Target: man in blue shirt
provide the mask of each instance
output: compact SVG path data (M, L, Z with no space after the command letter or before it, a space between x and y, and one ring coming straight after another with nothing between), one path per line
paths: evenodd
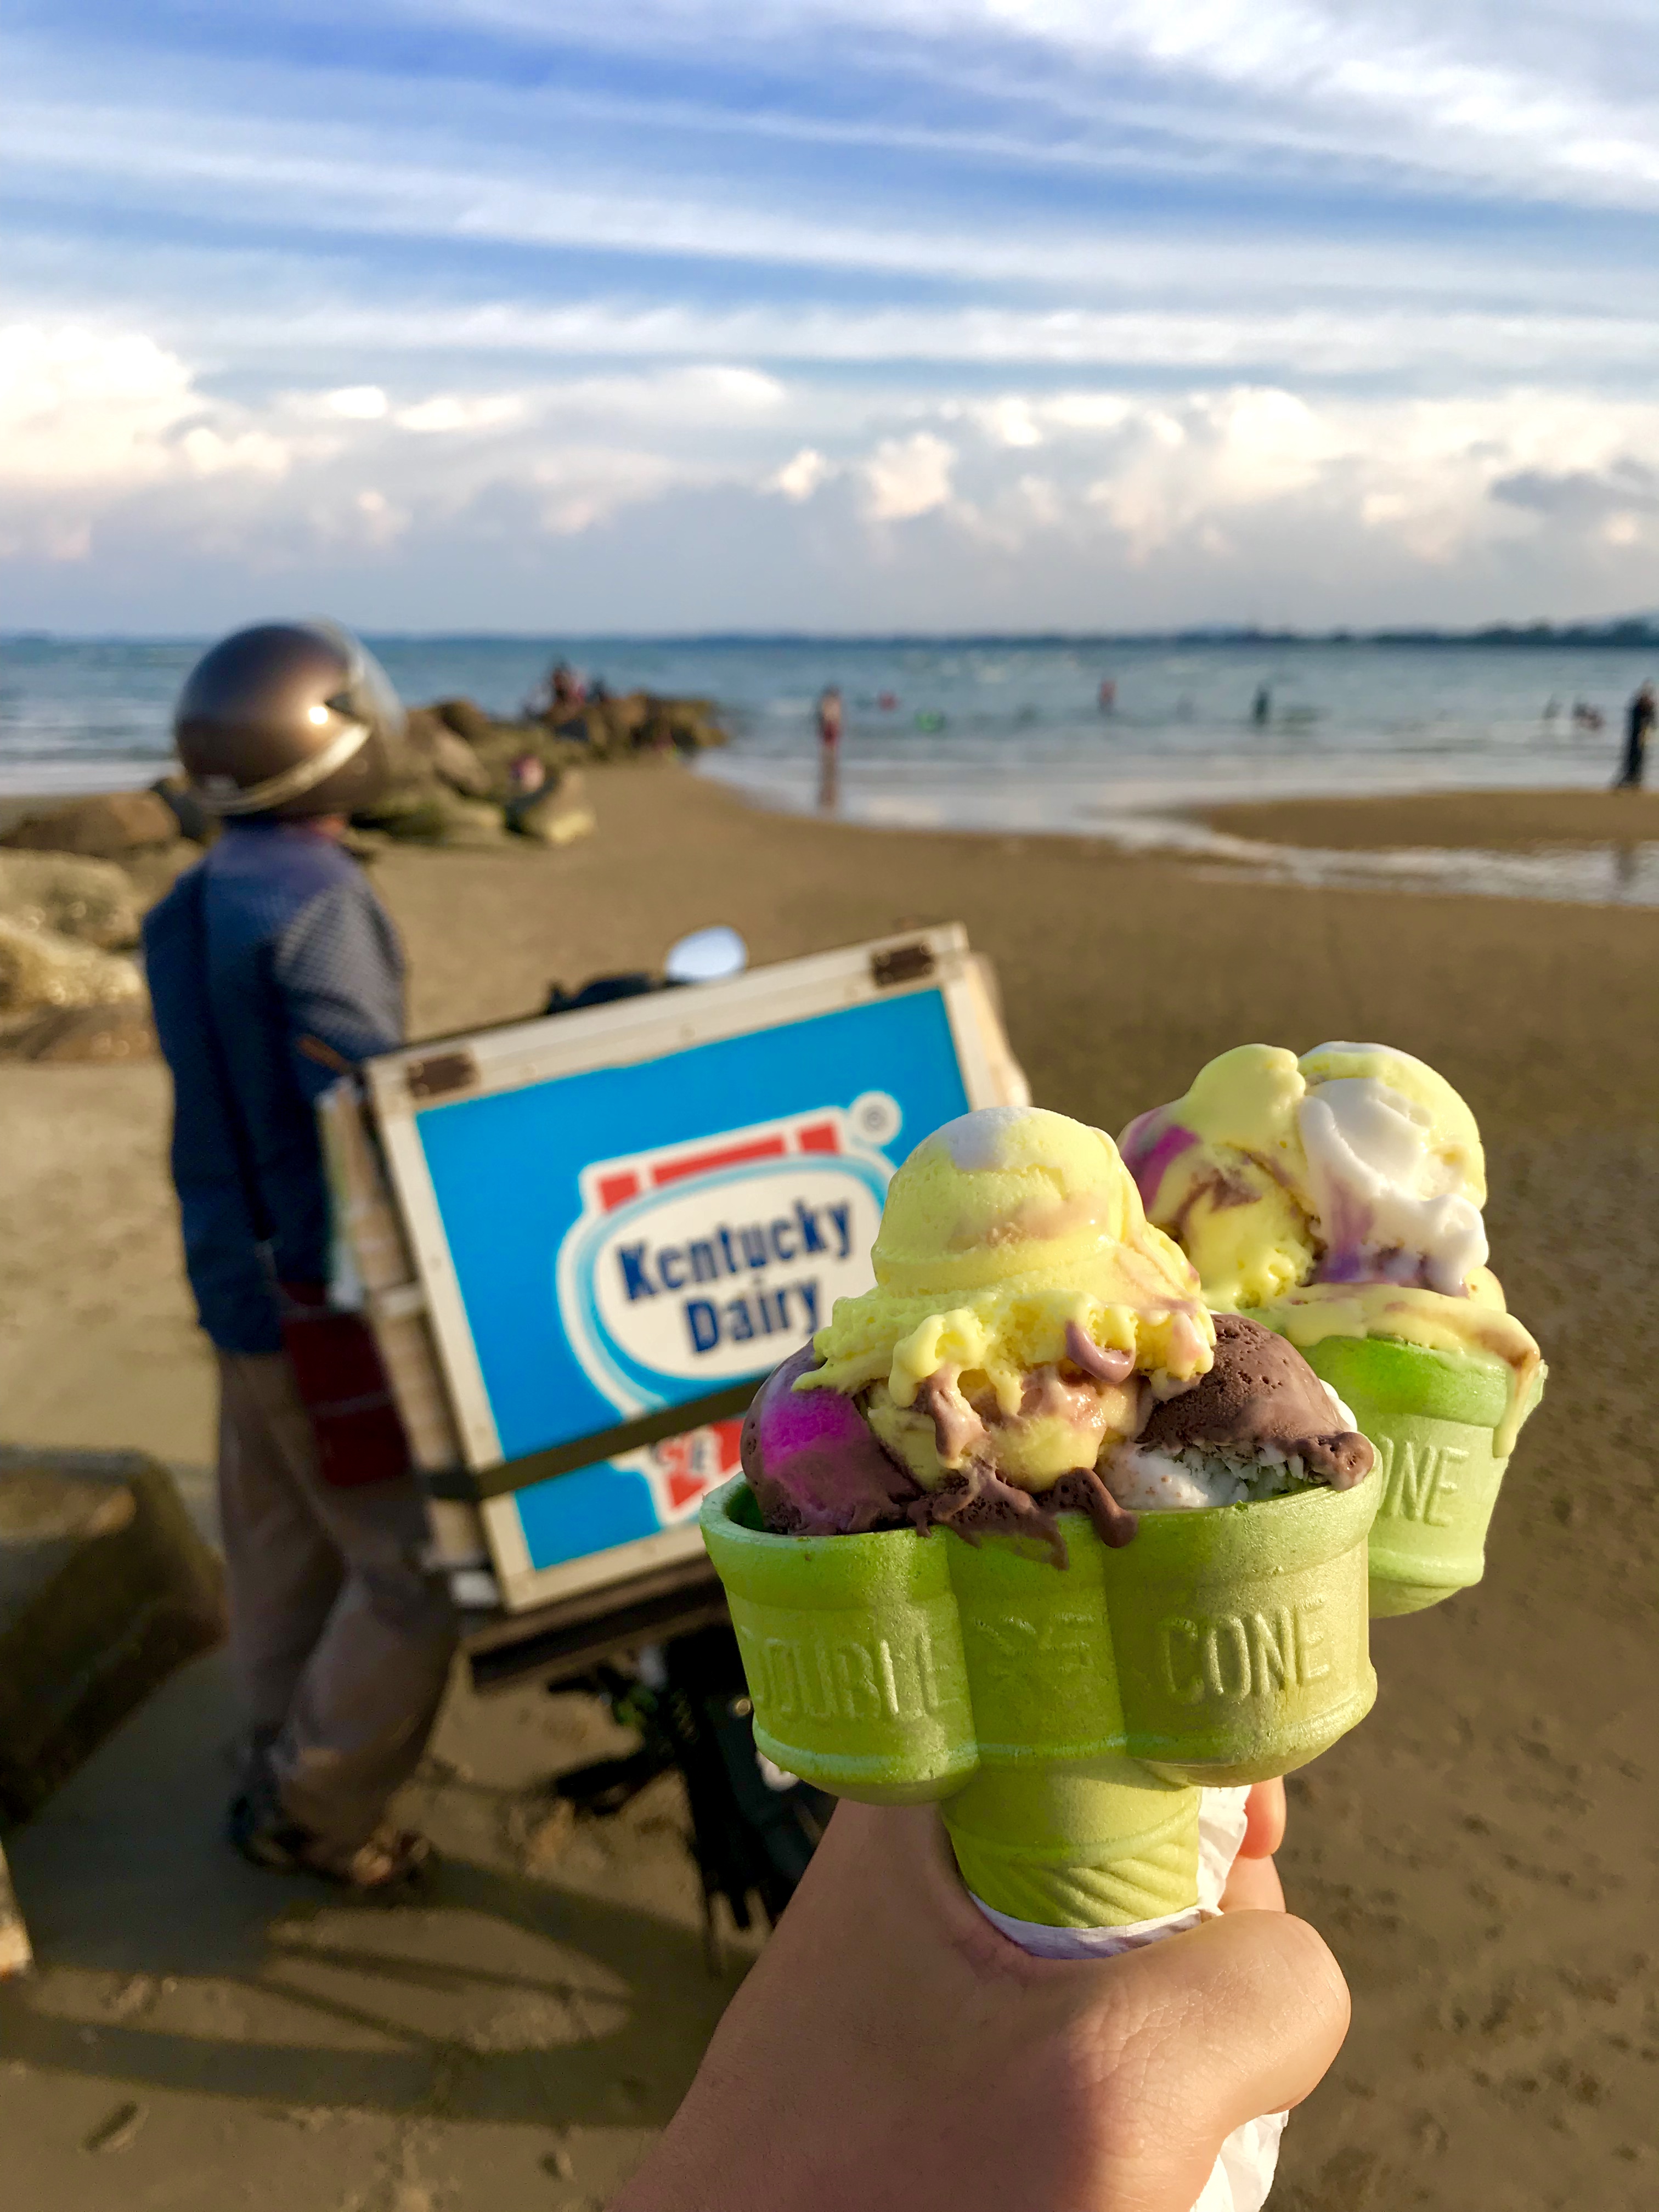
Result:
M445 1589L422 1571L426 1518L362 1323L328 1312L331 1221L313 1104L339 1074L403 1041L403 959L394 925L339 839L349 813L384 787L402 714L382 672L356 641L325 624L282 624L240 631L209 652L187 680L174 723L181 760L224 833L146 920L143 947L157 1031L175 1084L172 1158L189 1274L202 1325L215 1346L220 1379L219 1491L229 1589L232 1655L251 1723L246 1785L231 1808L231 1838L257 1863L311 1869L364 1890L404 1881L430 1856L424 1839L387 1822L386 1802L419 1761L446 1684L455 1632Z

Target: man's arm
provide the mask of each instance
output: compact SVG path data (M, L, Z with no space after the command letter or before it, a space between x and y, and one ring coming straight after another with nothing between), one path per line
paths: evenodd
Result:
M365 879L356 874L313 897L274 941L271 972L286 1006L295 1074L307 1098L316 1099L343 1071L404 1042L404 963L394 925Z
M202 1325L220 1349L245 1353L275 1352L282 1344L276 1310L259 1249L269 1231L256 1217L245 1163L239 1152L233 1105L227 1097L220 1058L213 1042L199 934L198 884L185 884L151 913L143 931L147 975L158 1040L173 1078L174 1105L170 1161L179 1200L186 1267Z

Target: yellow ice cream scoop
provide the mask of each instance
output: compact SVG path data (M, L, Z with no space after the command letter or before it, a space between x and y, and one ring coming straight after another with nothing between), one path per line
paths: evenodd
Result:
M1484 1155L1474 1115L1451 1085L1422 1060L1383 1045L1329 1042L1302 1056L1259 1043L1238 1047L1207 1064L1182 1099L1137 1118L1120 1140L1150 1217L1171 1233L1198 1269L1207 1300L1218 1309L1249 1311L1304 1349L1330 1335L1383 1336L1507 1366L1510 1402L1498 1445L1506 1453L1538 1381L1537 1344L1506 1311L1502 1289L1489 1268L1481 1209L1486 1194Z
M872 1260L876 1287L856 1298L841 1300L813 1344L822 1364L797 1386L854 1391L879 1382L899 1409L913 1406L922 1386L943 1373L952 1389L964 1374L983 1377L1006 1414L1018 1414L1032 1371L1065 1361L1115 1382L1138 1370L1164 1394L1208 1371L1214 1335L1194 1268L1170 1238L1147 1221L1135 1184L1105 1133L1042 1109L995 1108L970 1114L940 1128L917 1147L893 1179Z
M1382 1046L1332 1042L1303 1055L1255 1043L1210 1061L1180 1101L1139 1117L1119 1139L1151 1218L1174 1236L1198 1268L1207 1299L1217 1309L1246 1313L1287 1338L1352 1409L1379 1455L1384 1496L1370 1543L1373 1611L1414 1610L1480 1578L1485 1534L1506 1462L1545 1376L1537 1343L1510 1314L1486 1260L1485 1159L1474 1115L1450 1083L1415 1057Z

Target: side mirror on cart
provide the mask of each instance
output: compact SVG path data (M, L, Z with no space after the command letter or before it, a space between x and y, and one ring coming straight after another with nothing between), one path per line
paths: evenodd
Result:
M715 925L689 934L669 948L660 975L648 971L631 971L594 977L573 994L556 983L551 987L543 1015L552 1016L641 996L668 988L728 980L745 973L748 963L747 945L738 932L725 925Z
M691 984L728 980L745 972L748 963L748 949L738 932L726 925L715 925L694 932L680 939L669 949L664 963L664 975L670 984Z

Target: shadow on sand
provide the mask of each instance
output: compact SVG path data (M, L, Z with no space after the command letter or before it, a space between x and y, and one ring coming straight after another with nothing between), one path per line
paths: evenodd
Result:
M640 1904L579 1893L491 1865L488 1832L468 1838L465 1786L450 1784L429 1802L447 1860L416 1905L364 1905L245 1867L219 1840L227 1771L217 1750L234 1732L234 1711L222 1658L190 1668L116 1738L33 1822L7 1842L40 1967L33 1979L0 1989L0 2047L9 2059L99 2079L297 2107L561 2126L660 2125L678 2103L741 1969L710 1974L699 1932Z

